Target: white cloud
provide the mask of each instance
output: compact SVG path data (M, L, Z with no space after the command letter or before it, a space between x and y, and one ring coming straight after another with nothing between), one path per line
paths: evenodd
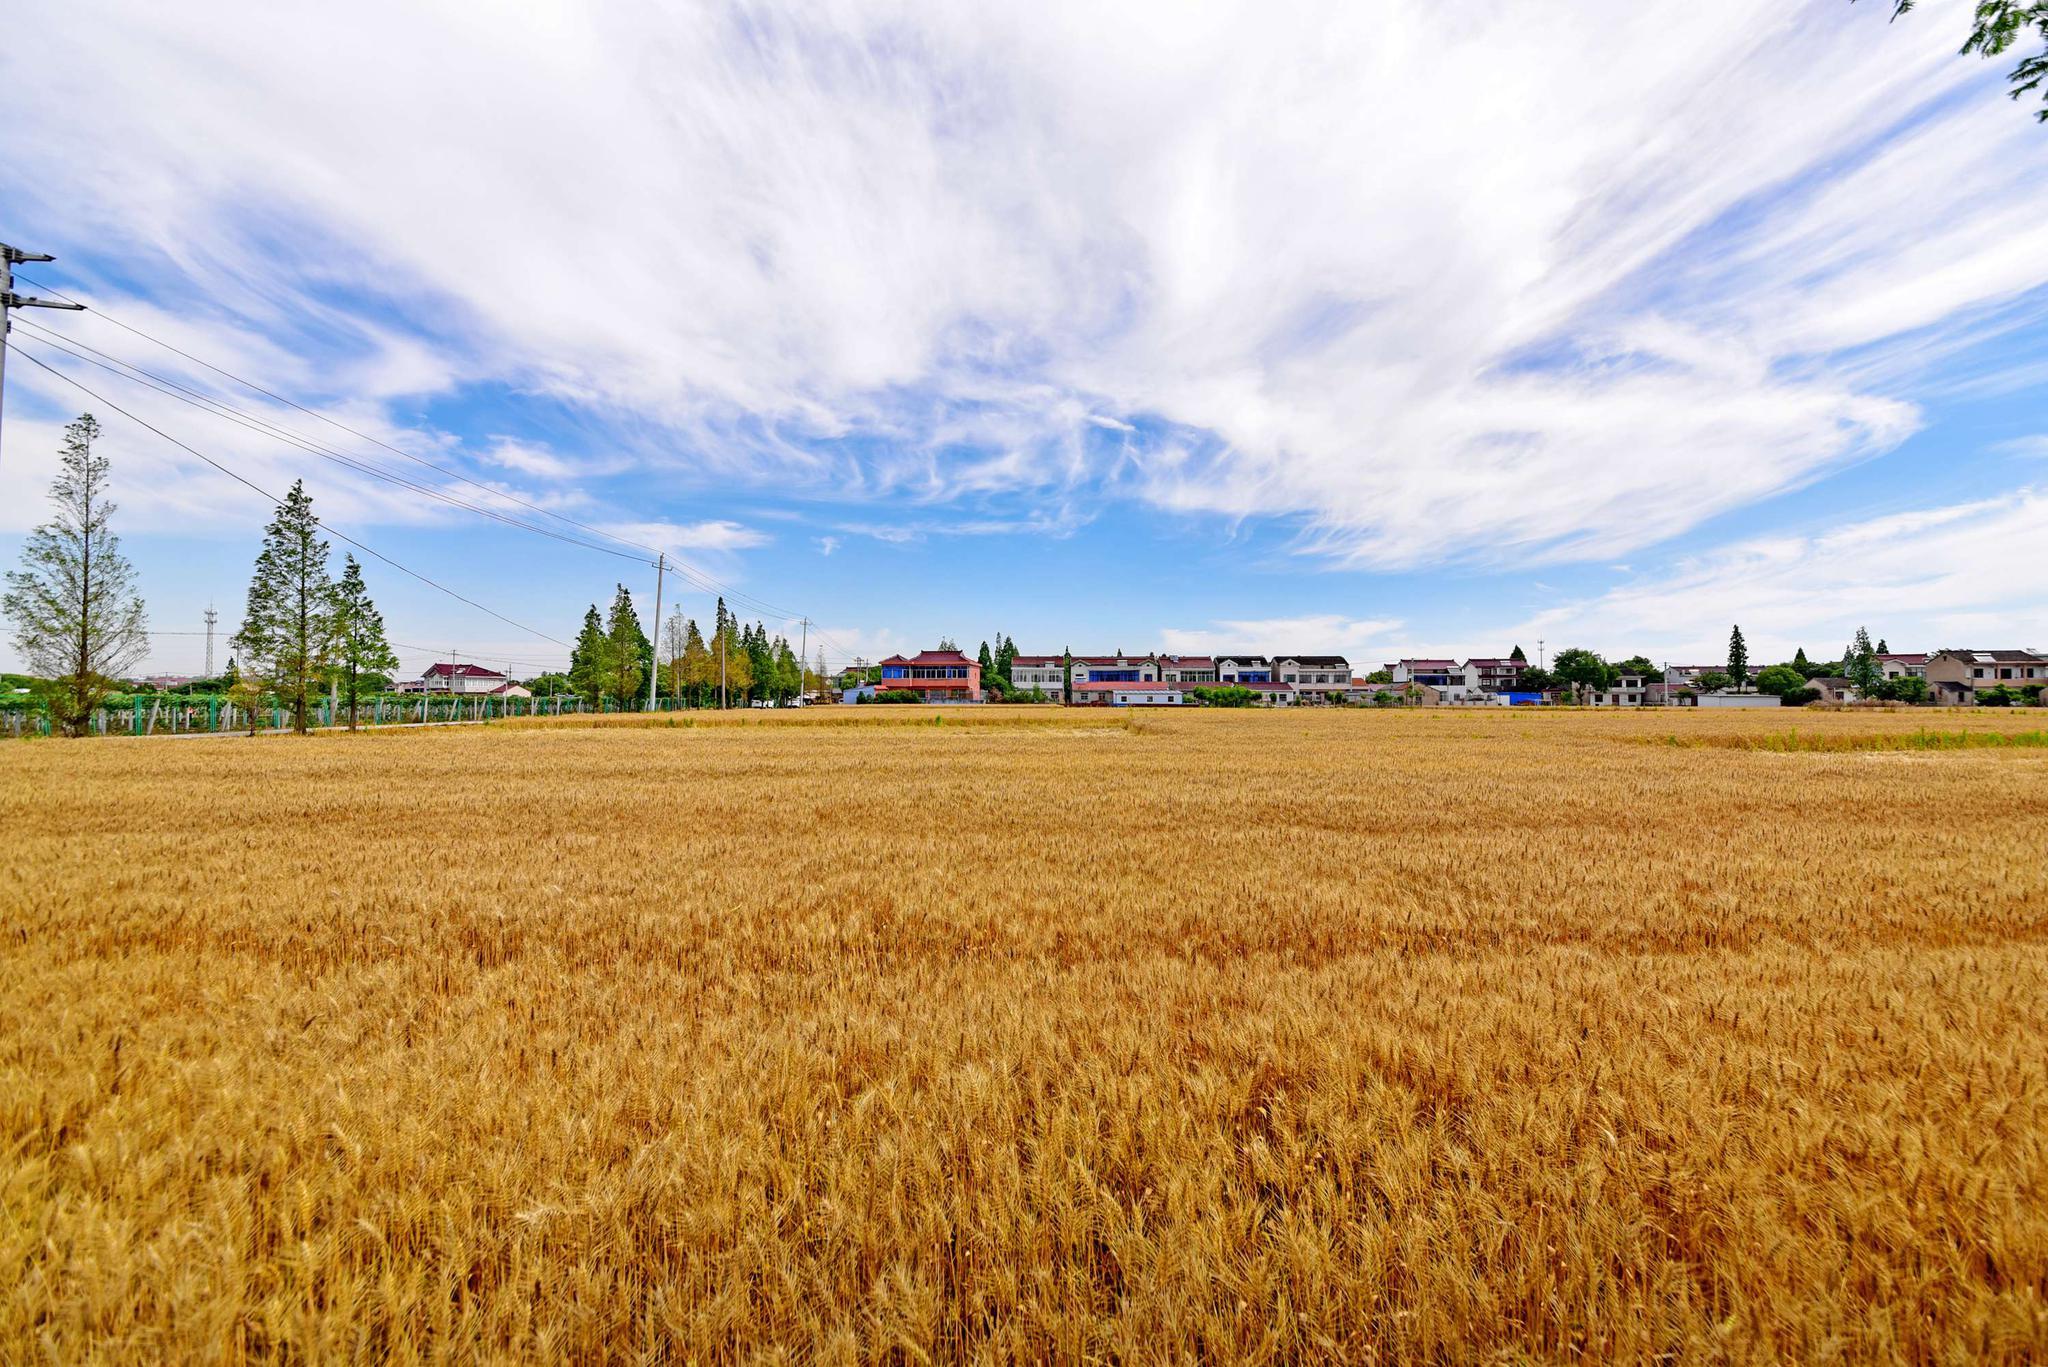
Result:
M2048 433L2007 440L1996 444L1993 449L2004 454L2028 458L2048 459Z
M819 549L819 554L824 557L830 557L842 544L841 538L829 535L816 538L816 543Z
M1002 498L1140 496L1170 508L1300 519L1299 550L1362 566L1617 555L1895 446L1922 421L1903 385L1936 333L1952 353L2048 282L2048 198L2033 124L1996 95L1997 71L1955 55L1952 23L1887 24L1881 6L1754 0L1687 7L1586 0L1529 23L1515 7L1058 4L944 9L887 0L781 12L532 3L514 18L458 1L251 9L231 25L194 25L176 7L133 1L52 9L33 44L0 55L0 112L15 131L5 188L36 246L90 242L195 306L156 312L110 288L114 309L168 330L212 299L261 331L239 352L211 326L198 352L244 364L342 336L281 383L385 401L483 379L567 400L642 436L630 455L709 479L937 504ZM576 472L537 448L497 446L502 469L556 483ZM1873 151L1869 140L1924 104L1925 119Z
M769 539L762 531L729 520L716 519L687 524L654 521L638 522L616 522L604 524L602 530L621 539L670 551L692 550L711 552L729 552L756 547L767 543Z
M1817 658L1833 655L1861 625L1899 650L2048 645L2048 588L2036 570L2048 541L2048 489L2023 488L1995 497L1898 513L1813 532L1747 540L1631 581L1598 597L1548 610L1497 635L1548 638L1552 650L1573 643L1624 655L1640 650L1655 658L1720 659L1730 625L1741 624L1753 659L1785 658L1802 646Z

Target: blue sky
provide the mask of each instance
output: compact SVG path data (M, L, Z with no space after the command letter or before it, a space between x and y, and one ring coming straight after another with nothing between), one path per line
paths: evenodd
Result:
M401 450L683 561L682 610L707 619L713 586L779 630L808 615L830 660L1006 631L1025 649L1341 650L1359 661L1585 644L1615 655L1716 659L1734 621L1760 654L1835 651L1861 623L1899 649L2048 643L2048 135L2002 96L2001 67L1959 57L1961 9L1740 0L1704 7L1593 0L1531 27L1510 4L1335 6L814 6L797 15L740 7L521 6L517 22L465 5L266 6L205 26L164 5L61 6L1 59L0 238L61 259L25 273L94 304L93 314L20 316L358 457L405 462L114 326L116 318ZM623 578L651 612L652 570L433 504L63 357L26 325L14 342L271 490L302 476L331 524L522 625L514 627L371 561L367 574L409 668L457 651L526 672L559 659L585 607ZM16 356L0 460L0 559L38 517L64 419L97 407L165 673L196 670L207 602L234 628L265 512L258 497Z

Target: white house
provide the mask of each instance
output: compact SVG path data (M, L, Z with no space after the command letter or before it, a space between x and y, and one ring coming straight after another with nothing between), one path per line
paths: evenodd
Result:
M437 662L427 669L414 689L405 691L444 692L481 695L503 692L512 682L505 674L478 665Z
M1346 657L1331 655L1276 656L1272 662L1273 682L1289 684L1306 693L1340 691L1348 685L1351 677L1351 667Z
M1782 705L1778 696L1766 693L1709 692L1699 694L1695 701L1695 705L1702 708L1727 709L1774 708Z
M1065 673L1063 658L1058 655L1017 655L1013 660L1009 677L1014 688L1025 691L1040 689L1055 701L1064 701Z
M1075 701L1112 706L1181 706L1186 701L1182 685L1155 681L1124 681L1120 682L1094 682L1074 685Z

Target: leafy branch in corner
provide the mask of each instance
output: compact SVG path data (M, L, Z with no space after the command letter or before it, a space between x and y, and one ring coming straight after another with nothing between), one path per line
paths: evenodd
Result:
M2037 121L2048 123L2048 0L1979 0L1976 6L1971 35L1959 52L1988 59L2004 54L2030 32L2040 37L2045 50L2022 59L2008 75L2010 97L2015 100L2038 88L2042 92L2043 108L2035 113ZM1918 0L1894 0L1894 20L1912 11Z

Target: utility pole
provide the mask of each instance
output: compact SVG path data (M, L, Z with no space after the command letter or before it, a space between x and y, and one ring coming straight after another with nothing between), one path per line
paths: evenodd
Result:
M654 640L655 646L652 652L647 709L651 712L655 709L657 683L660 667L660 645L662 630L662 608L663 578L665 571L665 554L658 552L657 567L657 589L653 622L655 629Z
M13 266L20 263L53 261L54 257L48 254L26 252L11 246L0 244L0 412L4 412L4 378L7 335L11 328L11 312L18 308L33 307L83 311L85 306L75 303L51 301L18 295L14 291Z
M217 619L217 612L211 602L204 615L206 630L205 677L210 680L214 678L214 638Z
M1539 638L1539 670L1545 670L1544 643L1542 638Z
M799 669L797 696L797 706L803 706L805 700L804 677L808 667L806 663L808 618L806 617L801 620L802 633L800 649L797 657Z
M719 632L720 650L720 682L721 710L725 710L730 706L727 691L727 639L729 635L729 624Z

